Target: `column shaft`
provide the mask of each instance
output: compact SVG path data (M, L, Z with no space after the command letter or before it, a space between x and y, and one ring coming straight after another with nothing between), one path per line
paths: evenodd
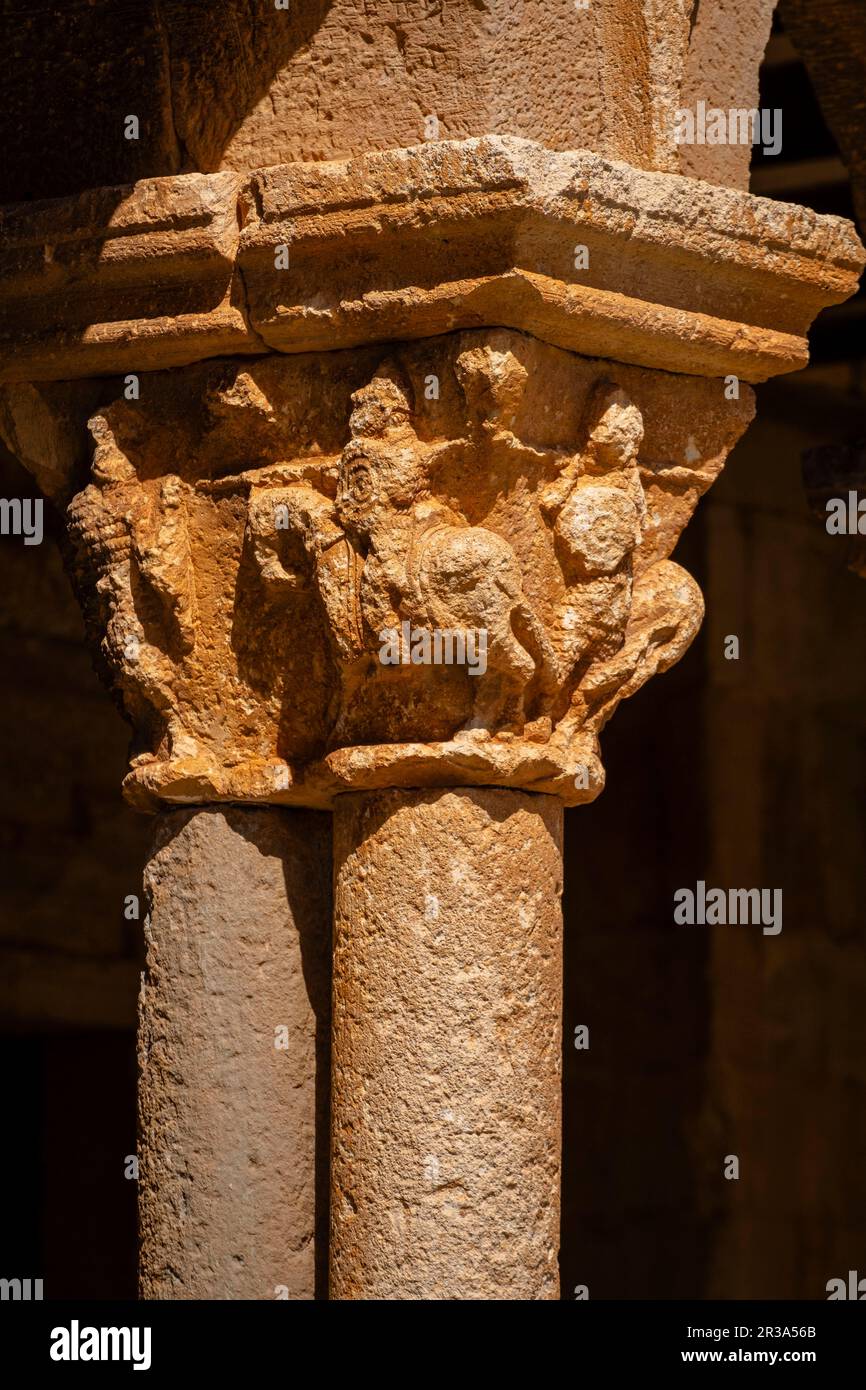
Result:
M316 1289L316 1228L326 1191L330 855L328 819L314 812L228 807L161 814L145 878L147 963L141 991L139 1053L141 1292L146 1299L311 1299Z
M335 807L335 916L330 1295L334 1299L557 1299L558 1293L561 1029L561 808L553 798L509 790L465 788L453 791L388 791L342 796Z

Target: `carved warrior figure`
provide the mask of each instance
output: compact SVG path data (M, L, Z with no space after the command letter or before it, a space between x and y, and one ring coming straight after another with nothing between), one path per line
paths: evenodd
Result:
M640 541L646 508L637 461L644 428L640 410L621 389L602 381L590 398L585 446L571 457L556 455L557 477L540 492L540 514L551 530L561 578L552 613L541 614L525 594L523 559L510 539L488 526L472 524L458 507L436 495L436 477L467 441L423 441L412 424L411 388L397 365L388 360L353 397L349 440L341 455L334 498L304 483L252 491L247 524L261 580L272 591L309 585L321 606L340 677L331 741L334 748L352 741L353 707L370 684L410 674L431 686L443 677L440 670L381 667L377 657L384 633L408 621L414 628L487 631L487 671L468 681L473 694L469 717L448 732L453 738L516 734L536 743L548 741L557 720L565 734L588 721L587 700L570 709L582 663L591 655L595 662L589 689L601 710L643 682L634 679L651 643L626 638L634 604L640 617L658 589L654 565L634 588L631 558ZM489 354L466 353L456 364L472 414L473 398L490 390L494 374L499 429L508 423L509 396L519 395L523 369L507 355L493 374ZM663 638L672 639L679 624L668 613ZM685 607L694 606L696 587L684 576L689 589ZM489 432L489 399L478 413Z
M520 563L507 539L484 527L470 525L458 511L431 495L430 463L437 450L423 447L412 426L408 387L393 364L384 364L369 385L354 393L349 442L341 457L335 501L305 486L289 487L278 494L286 529L308 557L342 675L340 713L347 712L361 682L374 677L383 632L405 622L430 630L484 630L487 634L487 671L474 681L475 697L468 728L523 730L527 689L535 679L548 706L557 688L556 658L542 625L523 593ZM273 493L259 491L250 508L250 527L264 582L296 584L299 577L284 572L276 555ZM341 740L343 720L338 719L334 742Z

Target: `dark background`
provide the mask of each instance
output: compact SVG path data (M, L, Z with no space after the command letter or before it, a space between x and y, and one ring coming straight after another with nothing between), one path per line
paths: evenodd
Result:
M800 462L806 449L865 439L863 297L818 321L809 370L758 388L758 417L689 528L676 555L704 588L708 620L684 661L621 708L603 741L608 787L595 805L566 813L563 1298L585 1283L592 1298L824 1298L827 1279L866 1269L866 960L864 839L866 767L866 582L852 571L846 538L830 538L810 510ZM11 537L0 540L0 658L3 668L0 811L0 1058L5 1139L0 1147L0 1275L44 1278L48 1298L129 1298L135 1293L135 1183L124 1178L125 1157L135 1151L135 1004L141 960L141 923L124 919L124 898L139 891L150 826L119 798L129 732L94 675L57 545L60 521L52 518L53 537L34 549ZM783 154L754 164L753 191L853 217L852 186L813 89L821 64L808 69L778 23L762 70L762 104L784 109ZM765 938L757 927L676 928L672 893L701 879L720 886L783 888L784 930ZM35 197L113 180L81 118L53 160L13 158L14 197ZM2 496L36 495L31 479L6 454L0 461ZM25 115L45 105L18 71L14 95ZM55 36L87 61L87 28ZM76 81L51 98L72 122ZM168 143L154 172L170 172L184 157ZM590 1051L576 1053L570 1039L581 1022L590 1028ZM724 660L724 638L739 635L740 661ZM722 1176L727 1154L740 1157L739 1181ZM104 23L106 6L78 6L75 13ZM130 60L146 66L149 52L139 46Z

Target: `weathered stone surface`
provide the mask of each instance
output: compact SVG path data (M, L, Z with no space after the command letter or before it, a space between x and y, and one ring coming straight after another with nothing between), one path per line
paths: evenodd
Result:
M138 0L134 8L114 0L72 0L60 6L53 0L28 0L27 5L5 3L0 20L6 64L0 131L4 157L0 171L0 198L4 201L42 199L151 176L177 173L184 163L172 121L172 95L164 32L159 22L161 0ZM124 117L136 113L142 126L139 140L124 139Z
M509 326L570 350L664 370L758 381L806 363L806 332L819 309L851 295L863 264L863 251L850 224L839 218L670 175L648 173L585 151L556 153L524 140L499 137L366 154L346 163L289 165L241 178L228 173L146 181L133 188L99 190L76 199L1 209L4 331L0 341L0 380L47 380L166 367L230 352L300 352L435 335L467 326ZM589 263L576 269L576 247L585 247ZM288 256L287 269L274 264L280 246Z
M780 9L786 31L805 65L827 123L832 132L850 176L855 207L861 229L866 228L866 26L861 5L855 0L781 0Z
M685 172L746 188L750 147L677 146L673 113L694 96L736 109L755 105L757 67L769 32L772 0L593 0L582 9L572 0L379 0L359 6L355 0L295 0L280 11L271 0L214 0L204 8L179 0L142 0L132 12L111 0L71 0L61 11L48 0L35 0L8 25L9 71L0 137L7 154L0 200L31 199L183 171L241 170L299 160L331 160L418 143L428 134L432 117L443 139L493 135L525 136L555 149L588 148L643 168ZM124 140L124 119L130 111L140 117L139 139ZM50 101L39 77L50 61Z
M759 69L769 38L777 0L696 0L691 6L688 54L681 77L676 105L694 112L700 100L708 107L724 111L757 109L759 105ZM753 149L750 143L695 144L678 145L678 172L723 186L748 189ZM662 15L669 8L665 0L656 0Z
M218 174L206 179L198 175L143 181L135 186L94 190L74 198L0 209L3 251L0 260L6 286L4 317L14 336L18 368L9 368L18 380L59 379L159 365L164 367L230 351L262 350L236 301L238 292L235 262L239 235L237 202L240 180L233 174Z
M553 799L500 790L462 790L445 792L390 792L340 797L335 808L335 919L332 1138L331 1297L335 1299L402 1299L529 1300L558 1298L561 1017L561 810Z
M692 580L668 558L679 534L752 414L750 391L728 401L722 383L654 373L576 357L504 329L457 334L402 347L205 366L148 378L141 401L116 400L89 421L95 447L91 482L68 507L78 580L96 642L137 732L128 793L137 804L230 800L326 806L337 791L395 785L507 785L560 794L570 804L593 798L603 785L596 738L618 703L682 654L701 619L701 597ZM400 650L396 665L383 660L387 636L405 623L429 633L484 633L486 664Z
M57 382L22 383L12 388L0 389L0 438L32 477L44 495L63 509L76 490L85 485L89 474L91 449L86 433L81 430L81 422L95 412L104 393L103 383L87 379Z
M232 809L174 812L160 818L145 878L147 961L140 1001L139 1063L141 1292L144 1298L310 1299L314 1296L317 1226L322 1214L322 1190L317 1194L317 1149L327 1132L329 837L325 820L310 812ZM325 1253L320 1227L319 1259Z

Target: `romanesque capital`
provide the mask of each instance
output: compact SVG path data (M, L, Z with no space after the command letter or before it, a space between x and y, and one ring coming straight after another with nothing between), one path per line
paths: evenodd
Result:
M95 640L137 734L127 793L136 803L222 800L327 805L336 792L389 786L502 785L556 793L569 804L593 798L603 784L597 736L619 702L680 657L701 622L702 602L696 583L669 558L680 532L752 414L751 392L727 400L723 383L578 357L511 330L479 328L405 345L372 346L341 353L224 361L151 376L139 400L112 399L89 417L93 454L90 480L67 507L76 576Z

